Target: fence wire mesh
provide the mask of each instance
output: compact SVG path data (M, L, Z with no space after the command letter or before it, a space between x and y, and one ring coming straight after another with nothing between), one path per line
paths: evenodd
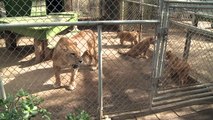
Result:
M21 88L41 97L46 101L41 105L48 109L52 114L52 119L63 119L70 112L80 109L87 111L92 116L96 117L100 115L99 86L99 78L98 70L93 70L98 57L98 34L97 25L73 25L69 26L49 25L51 23L61 23L82 21L111 20L148 20L154 20L159 19L162 14L158 11L159 7L166 8L158 5L159 0L58 0L2 0L0 3L0 68L2 72L3 81L7 93L14 93ZM153 87L153 79L152 72L158 68L153 68L153 64L158 62L154 51L156 46L161 39L156 37L156 35L168 35L160 31L158 22L154 23L145 22L142 24L135 23L127 24L102 24L102 41L103 95L103 111L104 115L121 113L149 109L153 101L160 99L158 96L152 100L154 91L161 92L174 88L175 90L181 88L207 84L211 89L212 79L211 71L212 61L212 47L211 43L212 35L212 9L207 9L210 5L200 9L201 4L182 3L174 4L169 4L170 17L169 18L168 38L164 62L163 73L160 80L157 83L157 88ZM46 23L46 26L20 26L18 27L14 24L33 24ZM78 75L74 76L74 71L79 68ZM15 26L9 27L4 27L9 24L13 24ZM211 95L213 91L206 90L210 93L204 95ZM83 62L79 67L79 63L83 58ZM54 90L54 85L59 88ZM59 81L59 72L61 81Z
M94 64L94 59L97 59L97 26L88 25L70 26L45 26L37 26L1 27L0 52L0 58L3 80L6 92L12 94L16 93L20 88L28 91L32 94L42 97L45 102L41 105L52 113L51 119L63 119L69 112L73 112L77 109L84 110L92 116L98 117L100 104L98 100L98 82L98 70L92 70L90 63ZM102 39L103 79L103 109L104 114L113 114L145 109L149 108L150 104L150 96L152 57L154 45L149 43L149 39L155 40L155 32L156 24L147 24L140 28L141 24L133 24L128 25L132 29L122 29L122 25L117 24L113 25L103 25ZM151 19L151 17L147 18L143 18L142 13L138 10L142 9L141 1L136 1L90 0L21 0L3 0L0 5L1 7L1 17L0 19L1 25L12 24L29 24L38 23L65 22L70 22L98 20L134 20ZM148 40L148 43L141 43L143 47L149 46L145 55L141 55L131 56L125 55L125 52L131 50L139 42L145 39ZM79 49L83 55L83 62L76 77L69 87L73 74L74 69L78 65L73 62L79 57L77 53L73 55L71 47L73 45ZM94 40L93 36L95 36L95 45L93 49L89 50L91 46L90 42ZM157 16L157 9L151 16ZM76 88L70 91L68 90L75 86L74 81L76 84ZM58 74L59 72L61 81L58 81ZM54 90L53 85L60 88ZM140 48L143 54L146 50ZM141 37L139 29L143 31ZM92 35L88 29L93 30ZM125 2L124 7L121 7L123 2ZM132 52L138 52L135 48ZM152 10L147 10L146 14ZM121 51L124 55L117 52Z

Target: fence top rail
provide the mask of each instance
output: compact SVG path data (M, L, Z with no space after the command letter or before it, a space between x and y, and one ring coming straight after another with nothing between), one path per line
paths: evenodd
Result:
M134 1L130 0L124 0L124 2L129 2L137 4L140 4L145 6L154 7L158 8L159 6L154 4L150 4L139 1L136 1L132 0Z
M211 5L201 5L203 6L197 5L171 5L168 7L173 8L183 8L196 9L213 9L213 6Z
M89 25L87 26L94 25L107 25L124 24L148 24L146 23L155 24L156 24L161 22L158 20L109 20L105 21L86 21L70 22L56 22L40 23L35 23L37 22L33 23L0 23L0 28L11 27L37 27L54 26L65 26L82 25Z
M207 5L212 4L213 6L213 1L183 1L171 0L173 1L169 0L164 0L164 2L169 3L174 3L187 4L209 4Z
M199 28L197 28L197 27L182 23L183 22L179 22L174 20L170 20L170 22L174 24L188 29L192 31L194 31L200 34L210 36L208 37L213 37L213 32L211 31Z

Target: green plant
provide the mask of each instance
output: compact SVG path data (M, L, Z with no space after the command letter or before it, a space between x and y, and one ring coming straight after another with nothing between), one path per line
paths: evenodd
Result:
M0 120L29 120L33 117L38 116L40 115L42 119L49 120L50 120L50 113L45 109L39 107L40 103L44 101L42 99L32 95L22 89L18 91L16 95L8 95L6 99L0 99Z
M66 116L66 120L91 120L91 119L88 113L83 110L82 111L78 110L77 109L77 113L70 113Z

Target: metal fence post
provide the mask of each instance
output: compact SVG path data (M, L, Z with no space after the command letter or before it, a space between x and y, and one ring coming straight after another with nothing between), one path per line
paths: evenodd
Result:
M97 30L98 28L98 61L99 59L98 66L98 94L99 92L98 96L99 110L99 119L101 120L103 117L103 88L102 73L103 73L102 70L102 25L98 25Z
M0 99L6 99L6 95L3 83L2 79L2 75L1 74L3 73L0 73Z
M168 4L163 1L165 0L160 0L159 3L159 17L160 23L157 27L157 32L156 30L157 36L157 41L156 45L154 49L153 67L153 71L152 76L153 77L152 84L152 88L151 101L153 101L153 98L154 96L157 92L157 85L159 80L162 75L164 65L163 61L166 49L167 41L168 37L168 24L169 10L169 6Z
M120 12L121 10L120 19L123 20L124 20L124 14L125 16L124 11L125 5L124 0L121 0L120 3ZM120 25L120 31L123 31L124 29L124 25Z
M163 17L161 21L161 25L160 32L161 36L160 34L161 38L161 47L160 54L159 58L160 56L160 61L159 61L160 63L159 76L162 76L162 74L164 66L163 61L166 49L168 37L168 27L169 11L169 7L168 3L164 2L163 6L163 10L162 13Z
M186 39L184 48L183 59L187 61L188 57L189 57L189 53L191 44L191 40L192 38L193 32L188 29L186 35Z

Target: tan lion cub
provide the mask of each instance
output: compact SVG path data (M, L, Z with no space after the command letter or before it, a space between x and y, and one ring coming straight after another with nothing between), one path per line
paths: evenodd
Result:
M167 67L166 65L167 75L165 76L170 77L168 76L172 77L176 77L180 82L180 86L181 85L183 86L186 82L187 84L190 69L190 65L185 61L179 58L170 51L167 51L166 53Z
M139 37L139 33L136 31L122 31L117 33L117 37L121 39L120 40L121 45L124 45L124 41L126 41L131 42L131 46L136 45L138 42Z
M142 54L144 58L145 57L147 60L148 58L148 56L146 55L149 48L152 43L153 45L155 41L153 37L149 37L147 38L135 45L129 50L126 52L125 53L119 50L118 49L118 53L129 56L135 58L136 58Z
M98 60L96 48L97 46L96 39L97 37L95 33L91 30L84 30L79 32L72 37L70 38L64 37L60 38L60 39L56 45L55 49L54 49L52 58L53 62L53 67L55 74L56 81L54 85L55 88L57 88L61 86L60 72L62 68L67 67L72 69L72 73L68 89L71 90L75 89L76 85L75 80L80 64L85 61L84 57L86 57L95 61L95 70L98 66Z

